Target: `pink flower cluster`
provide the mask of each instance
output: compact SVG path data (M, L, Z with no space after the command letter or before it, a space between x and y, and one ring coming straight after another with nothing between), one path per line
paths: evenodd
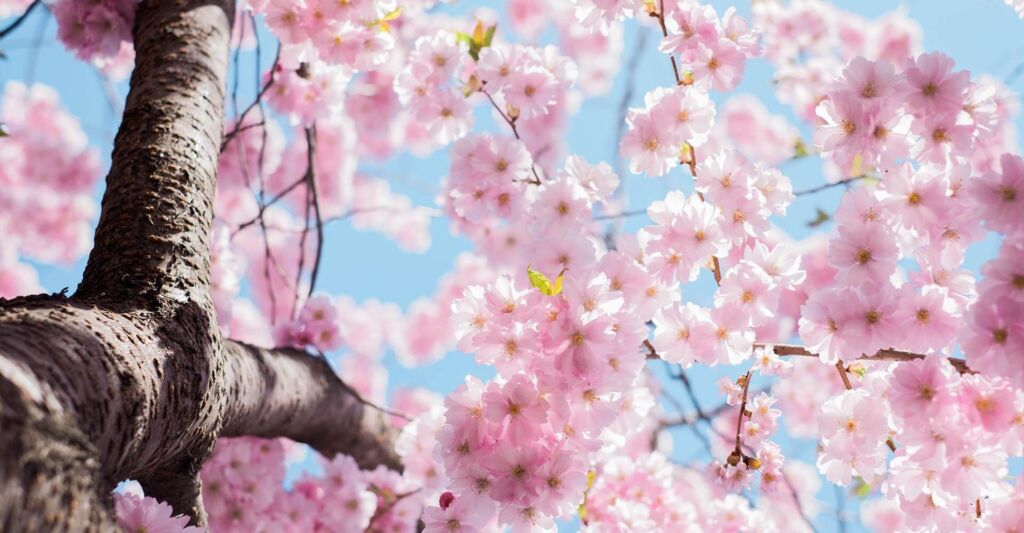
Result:
M394 81L395 91L401 103L408 106L413 119L420 123L425 130L426 136L436 147L445 146L465 136L473 124L472 108L456 79L463 77L471 61L466 44L458 40L454 32L442 30L433 35L425 35L416 40L415 47L408 55L408 62Z
M498 43L482 50L473 73L482 85L481 90L494 100L495 112L504 112L506 118L513 120L518 128L523 142L538 166L547 172L561 162L564 130L568 127L568 118L573 108L574 95L570 91L579 76L577 65L552 45L541 48L505 43Z
M986 200L983 215L986 225L1006 233L998 255L982 267L983 278L978 287L979 297L972 305L968 313L968 325L962 335L961 344L971 367L987 375L1002 376L1019 389L1024 389L1024 365L1020 364L1020 355L1024 350L1024 322L1020 318L1024 313L1024 215L1019 207L1024 201L1024 161L1021 157L1007 154L1002 159L1003 172L985 174L977 182L976 194Z
M579 87L589 94L600 94L608 91L619 67L618 58L623 47L622 24L617 20L603 28L598 25L580 24L575 15L577 8L573 2L545 2L538 0L509 0L506 9L512 28L527 41L535 42L549 22L553 24L558 37L559 50L574 60L579 70Z
M806 516L814 517L815 511L812 503L817 487L804 481L809 478L806 470L797 468L804 465L796 462L787 469L787 478L792 480L793 493L786 489L779 493L769 493L754 504L737 494L724 493L697 471L672 464L662 455L656 452L637 458L620 456L609 459L595 475L595 482L588 492L581 516L585 532L674 531L689 532L710 531L785 530L800 531L801 511L794 504L794 497L798 498Z
M729 492L740 492L749 488L755 471L761 474L761 491L767 495L777 494L780 488L787 484L784 472L785 458L779 445L768 439L778 429L778 420L782 413L779 409L772 408L776 400L772 395L762 392L747 401L745 408L747 412L742 413L743 420L739 425L739 435L741 443L738 453L734 447L724 462L712 465L710 469L711 478L718 487ZM722 378L719 382L720 388L726 392L729 405L740 406L742 389L739 385L728 378Z
M637 310L642 300L612 287L611 277L601 270L574 270L564 280L564 292L549 297L510 276L501 276L493 286L469 288L463 300L455 303L461 337L460 347L475 352L477 362L496 366L499 377L487 385L472 377L446 400L445 425L441 435L441 455L456 498L474 498L479 505L497 505L499 523L512 526L514 531L554 528L553 518L571 514L582 500L588 466L600 448L622 437L615 429L643 417L651 406L649 391L636 383L644 360L636 348L644 337L643 318Z
M352 75L351 71L319 61L301 62L296 58L287 58L264 74L264 84L268 84L273 77L273 82L266 94L266 102L279 112L305 127L312 126L314 122L324 123L324 118L338 120L343 117L341 109L347 87Z
M130 64L134 57L132 50L132 29L139 0L102 0L98 1L60 0L53 4L52 10L58 25L58 38L79 58L86 61L95 61L102 66L112 63L126 62Z
M0 0L0 19L22 14L32 2L32 0Z
M666 3L664 18L669 33L662 41L659 48L662 52L681 59L678 65L684 78L705 90L733 91L741 80L747 58L760 55L761 51L758 34L750 29L746 21L736 13L735 7L729 7L720 19L714 8L694 1Z
M712 132L712 142L727 146L730 142L744 156L753 161L768 166L776 166L796 156L796 147L800 140L799 131L782 116L771 114L760 100L748 94L741 94L731 98L724 103L720 118Z
M0 298L9 298L29 294L42 293L43 289L39 283L37 272L31 265L18 261L18 256L12 244L0 244ZM5 227L0 223L0 233L5 232Z
M269 530L287 532L361 532L371 525L385 531L407 531L413 529L421 507L420 499L410 494L415 488L398 474L381 467L372 471L362 471L350 457L340 455L331 460L321 459L321 475L305 474L293 483L291 490L285 490L283 480L291 449L300 445L282 440L267 440L251 438L219 439L213 455L205 464L201 473L204 503L209 516L211 531Z
M137 483L131 483L125 491L115 493L113 497L118 526L125 532L184 533L199 533L202 529L188 525L189 520L188 516L174 515L170 505L143 494Z
M920 26L901 11L889 12L874 20L869 20L858 14L837 8L833 4L819 0L807 0L796 2L758 2L752 9L754 14L753 23L762 33L766 58L776 67L776 93L781 101L793 107L799 117L810 122L816 121L815 108L845 65L851 59L860 56L873 60L901 64L905 59L921 52L922 33Z
M284 44L302 48L309 59L318 59L324 62L360 70L370 70L384 63L395 46L395 39L388 26L388 20L402 14L394 0L358 0L341 2L334 0L248 0L249 7L255 15L264 15L268 27Z
M860 386L830 399L822 407L819 429L822 439L818 468L833 482L846 485L854 474L872 486L880 487L887 499L898 503L907 527L914 529L963 530L984 529L985 524L1005 523L1017 498L1006 478L1008 456L1020 455L1024 449L1024 390L1011 388L1002 378L958 374L944 358L934 356L894 365L887 369L868 372ZM894 458L886 465L890 448L895 449Z
M87 138L78 121L61 106L56 91L42 85L27 86L13 80L5 85L0 113L0 121L9 129L9 136L0 140L0 223L5 248L10 249L40 261L70 263L89 250L92 220L97 211L93 193L101 171L98 153L88 145Z
M678 86L670 89L658 88L645 95L645 108L630 109L627 118L628 130L621 143L621 155L629 160L630 170L635 174L643 173L653 177L663 176L684 158L684 142L693 147L705 144L714 122L715 108L706 91L693 86ZM687 161L693 156L686 154Z
M335 306L329 297L321 294L313 296L306 301L297 319L279 326L276 332L277 345L281 345L301 347L311 346L320 352L332 351L340 346L342 341L339 330Z
M826 157L835 162L844 173L853 174L871 169L886 172L908 157L939 169L951 169L958 159L969 157L976 144L1000 142L997 125L1002 119L995 103L995 92L984 82L972 84L966 71L953 72L953 60L937 51L904 62L900 72L888 61L873 62L861 57L854 58L816 111L826 125L816 131L816 140Z

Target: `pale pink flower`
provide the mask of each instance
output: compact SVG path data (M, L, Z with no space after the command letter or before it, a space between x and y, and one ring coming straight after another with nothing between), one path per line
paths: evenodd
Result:
M895 270L898 257L898 251L891 232L886 226L877 224L865 226L841 226L838 237L830 241L829 256L830 264L838 268L837 279L855 285L868 281L885 282Z

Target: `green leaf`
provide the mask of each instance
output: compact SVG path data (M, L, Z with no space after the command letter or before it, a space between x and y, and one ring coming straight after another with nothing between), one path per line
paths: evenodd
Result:
M541 291L542 294L549 296L557 295L561 293L563 284L563 277L566 269L561 270L554 283L546 276L540 272L535 270L528 266L527 271L531 285Z
M399 18L402 12L401 6L387 13L381 18L368 23L367 27L372 28L376 27L381 31L386 32L391 31L387 22L393 21Z
M852 494L862 499L867 498L871 493L873 489L870 485L866 483L863 479L859 477L855 479L855 484L852 490L851 489Z
M806 223L808 227L816 227L821 225L831 219L830 215L819 207L816 213L816 218Z
M481 50L490 46L497 26L493 25L489 27L485 27L482 21L477 21L471 35L463 32L455 32L457 41L465 43L468 47L470 56L476 61L479 60L479 55Z
M489 47L492 43L495 32L496 33L497 23L486 30L484 38L482 43L482 47Z
M554 293L554 288L550 280L543 274L535 270L528 266L527 271L530 282L532 286L540 290L542 294L551 295Z
M8 128L6 124L2 122L0 122L0 138L6 137L9 136L9 132Z
M809 155L809 152L806 145L801 138L797 138L794 147L794 155L791 157L794 159L798 159L806 157Z

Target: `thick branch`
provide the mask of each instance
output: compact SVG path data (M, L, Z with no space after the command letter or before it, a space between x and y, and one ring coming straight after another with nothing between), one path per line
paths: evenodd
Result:
M324 360L301 351L284 349L270 350L228 340L225 350L232 404L226 414L223 436L248 435L270 437L287 437L310 445L322 454L330 457L340 453L350 455L364 468L371 468L382 463L396 470L402 468L392 447L394 435L385 413L365 403L351 388L344 384Z
M172 306L187 299L207 305L209 278L209 234L212 221L215 178L223 127L223 107L234 0L146 0L138 6L134 31L136 63L121 125L115 143L94 244L78 294L85 297L103 297L123 301L142 301L152 310L152 303Z
M397 469L399 464L391 445L394 436L384 413L365 404L322 359L299 351L260 349L228 341L222 350L210 350L202 311L183 312L179 322L159 319L157 313L115 311L56 296L38 296L0 302L0 451L0 530L76 530L109 519L109 494L117 481L127 478L139 479L147 493L170 502L178 513L188 513L198 525L204 522L197 475L218 436L288 437L309 444L325 455L352 454L360 465L369 469L381 463ZM15 527L36 523L62 509L64 514L48 527ZM71 513L66 506L79 505Z

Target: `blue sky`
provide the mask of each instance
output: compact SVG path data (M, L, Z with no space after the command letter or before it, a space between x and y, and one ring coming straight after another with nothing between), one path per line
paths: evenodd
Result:
M467 240L450 235L445 219L434 219L431 229L433 245L425 254L409 255L379 234L361 232L341 223L328 226L320 289L333 294L348 294L358 301L372 298L405 306L417 298L432 295L438 278L449 270L460 252L471 249ZM1005 80L1024 60L1024 22L1001 0L920 0L903 3L903 8L924 28L924 51L940 50L953 57L959 67ZM0 43L8 58L0 61L0 81L31 80L56 87L64 104L77 117L107 166L117 120L95 71L66 53L55 39L55 22L38 9L18 31ZM619 77L608 94L585 101L566 136L570 151L593 161L611 161L616 152L615 125L617 109L628 82ZM390 180L394 189L412 197L418 204L433 205L433 196L421 186L436 187L448 164L447 156L440 152L424 160L405 153L385 163L364 167L364 171ZM420 385L444 393L458 385L466 373L478 371L466 355L454 354L439 363L421 369L404 369L389 355L385 360L391 374L391 386ZM646 90L671 83L667 62L655 49L657 40L649 37L636 74L633 105L639 105ZM644 206L674 188L691 188L688 172L678 169L662 180L624 175L634 207ZM838 203L839 189L800 199L790 208L791 217L776 222L796 239L809 233L805 223L819 206L829 212ZM765 62L751 61L739 90L760 97L771 111L798 123L792 113L773 97L770 81L771 71ZM46 291L56 291L77 286L85 258L68 266L37 265ZM814 157L782 165L781 170L793 179L794 188L801 189L822 183L821 166ZM740 368L695 370L690 373L705 406L720 403L713 382L720 374L738 375ZM893 1L834 1L839 6L873 18L898 6ZM828 508L836 498L831 486L826 484L819 495L826 505L815 523L820 531L836 530L835 516ZM993 237L971 249L967 267L974 269L992 255L998 242ZM685 291L684 298L709 303L713 285L707 275ZM699 448L692 436L677 432L675 459L691 458ZM814 443L783 442L787 455L813 462ZM639 31L653 31L630 23L625 32L624 55L632 51ZM503 124L494 124L488 111L479 110L477 128L505 132ZM443 10L458 13L497 2L461 1ZM243 105L253 97L252 83L241 83L240 95ZM246 53L243 58L244 80L251 80L253 56ZM1009 87L1018 93L1024 91L1024 75L1017 75ZM635 230L646 222L643 216L628 220L626 230ZM114 87L122 100L127 91L126 82ZM749 13L749 2L739 2L740 13ZM264 52L264 63L269 65L273 54ZM721 12L729 3L712 2ZM1017 117L1018 130L1024 127L1024 118ZM804 128L803 138L811 138Z

